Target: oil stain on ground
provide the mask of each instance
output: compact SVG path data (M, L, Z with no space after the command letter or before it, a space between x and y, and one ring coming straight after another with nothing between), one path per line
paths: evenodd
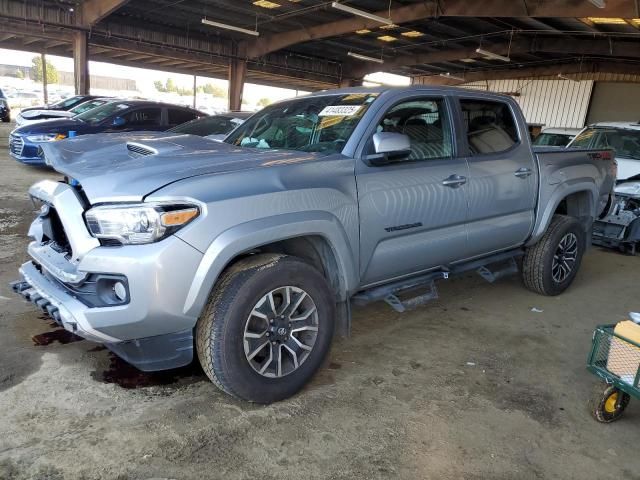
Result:
M204 373L198 363L194 362L187 366L175 369L155 372L144 372L140 370L111 353L109 353L110 361L109 368L101 372L93 372L92 377L96 380L106 383L115 384L126 389L134 389L147 387L173 385L182 386L201 381L206 379Z
M55 323L50 323L50 325L56 329L33 336L32 337L33 344L37 346L46 346L56 342L63 344L67 344L84 340L84 339L62 328L56 328L59 326Z

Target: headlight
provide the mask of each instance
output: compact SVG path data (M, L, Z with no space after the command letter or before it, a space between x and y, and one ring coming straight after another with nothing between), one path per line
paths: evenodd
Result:
M172 234L193 220L201 213L197 205L187 204L165 204L143 203L144 204L108 205L95 207L86 212L85 216L88 228L95 238L115 240L123 244L144 244L156 242Z
M66 138L65 134L55 133L51 133L49 134L41 134L31 135L26 137L28 141L35 142L47 142L61 140Z

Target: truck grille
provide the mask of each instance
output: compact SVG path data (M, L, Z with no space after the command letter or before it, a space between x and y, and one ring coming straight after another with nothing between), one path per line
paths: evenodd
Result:
M23 151L24 147L24 140L20 136L14 135L10 135L10 140L9 147L11 153L17 156L22 156Z

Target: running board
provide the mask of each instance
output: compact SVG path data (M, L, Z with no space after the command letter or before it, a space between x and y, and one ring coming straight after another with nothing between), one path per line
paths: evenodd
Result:
M425 304L439 297L435 283L435 280L444 279L448 279L449 275L449 271L437 271L416 277L395 282L358 293L352 299L356 305L364 305L373 302L383 300L396 311L401 313ZM403 292L419 289L426 287L427 291L411 298L402 299L398 296Z
M502 278L513 275L518 273L519 269L516 261L513 257L508 260L507 265L500 269L493 271L487 266L482 266L476 270L479 275L489 283L493 283Z

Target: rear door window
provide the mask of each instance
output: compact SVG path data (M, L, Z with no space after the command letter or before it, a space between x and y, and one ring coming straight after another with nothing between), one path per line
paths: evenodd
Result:
M460 101L469 149L471 156L504 152L510 149L520 142L515 119L509 106L505 103L497 101L469 99L464 99Z
M143 108L134 110L122 116L126 121L126 126L145 126L149 127L161 125L161 108L154 107L150 108Z

